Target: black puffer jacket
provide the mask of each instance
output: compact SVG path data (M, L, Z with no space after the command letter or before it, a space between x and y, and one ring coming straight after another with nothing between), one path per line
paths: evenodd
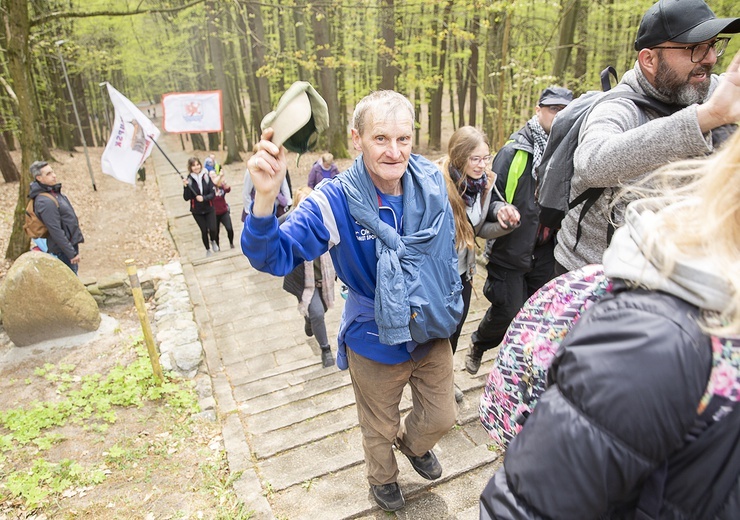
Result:
M569 519L634 519L637 500L645 482L667 458L668 472L660 519L740 519L740 406L710 427L691 443L685 443L686 434L697 418L697 405L707 385L712 363L711 342L695 322L698 308L665 293L634 290L608 295L586 313L567 336L549 374L555 383L547 389L525 426L509 447L502 469L491 480L481 495L481 518L511 519L536 518Z
M81 232L77 216L69 200L61 192L61 184L50 186L35 181L30 184L29 198L34 199L34 212L47 228L49 232L47 239L47 244L49 252L56 255L62 253L69 259L74 258L77 254L74 246L85 241ZM58 204L46 196L37 197L42 192L49 193L54 196Z

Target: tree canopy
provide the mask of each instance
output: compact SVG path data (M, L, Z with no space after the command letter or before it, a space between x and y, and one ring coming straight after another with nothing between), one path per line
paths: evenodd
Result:
M347 130L352 107L364 95L379 88L392 88L410 97L417 110L417 144L434 149L442 147L442 128L474 124L488 134L494 150L531 115L542 88L557 82L578 93L598 87L599 71L611 64L621 73L632 67L636 56L632 46L640 18L654 0L453 0L315 0L138 0L2 0L0 33L2 80L0 87L0 146L12 148L18 143L24 154L14 232L6 257L16 258L26 247L19 224L28 187L28 164L38 157L49 157L48 148L72 149L81 144L59 60L60 52L66 63L86 142L102 147L109 134L109 104L99 84L107 80L134 102L157 103L166 92L223 90L224 133L193 137L195 148L227 149L227 162L236 161L259 137L259 121L294 80L309 80L328 101L331 126L321 145L338 157L347 157ZM737 4L732 0L709 0L709 4L718 16L731 16ZM740 44L734 40L725 54L731 58Z

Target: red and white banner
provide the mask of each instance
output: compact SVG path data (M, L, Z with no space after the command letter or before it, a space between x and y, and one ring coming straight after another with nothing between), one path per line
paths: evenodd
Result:
M222 132L222 92L218 91L208 91L165 94L162 99L163 113L163 126L166 132L176 133Z
M150 154L153 146L152 142L160 137L160 131L133 103L108 83L106 83L109 95L115 110L115 117L111 134L101 159L101 166L104 173L124 182L135 184L137 171Z

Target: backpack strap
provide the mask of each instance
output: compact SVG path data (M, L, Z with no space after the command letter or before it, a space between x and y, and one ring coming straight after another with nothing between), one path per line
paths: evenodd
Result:
M617 76L614 68L610 66L601 72L602 89L609 92L597 99L589 110L589 114L596 105L606 100L621 98L630 99L638 108L647 109L652 109L663 117L670 115L683 108L677 105L670 105L648 96L631 90L611 90L610 75ZM590 187L580 194L568 204L569 209L573 209L579 205L585 203L579 215L576 233L576 240L573 248L574 252L582 234L582 222L588 212L605 191L605 187ZM607 245L610 242L615 230L614 225L610 222L607 229ZM611 216L614 217L614 211Z
M610 77L614 77L615 83L618 83L618 78L616 70L613 66L607 66L600 74L602 91L606 92L612 89Z
M35 208L35 203L37 199L39 196L43 196L49 198L53 200L57 207L59 207L59 203L56 197L52 194L48 192L41 192L35 197L34 198L34 212L36 211Z

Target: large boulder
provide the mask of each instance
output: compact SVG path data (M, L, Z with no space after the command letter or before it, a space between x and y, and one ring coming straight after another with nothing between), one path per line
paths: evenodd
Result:
M8 336L16 346L26 346L46 340L70 336L97 330L101 320L100 313L96 302L76 275L62 262L48 254L31 251L20 256L11 267L0 289L0 309L3 326Z

